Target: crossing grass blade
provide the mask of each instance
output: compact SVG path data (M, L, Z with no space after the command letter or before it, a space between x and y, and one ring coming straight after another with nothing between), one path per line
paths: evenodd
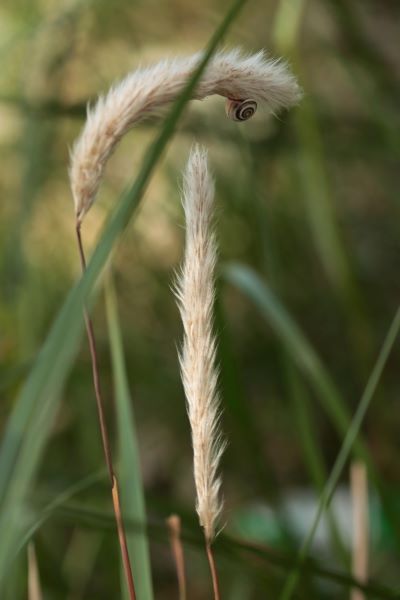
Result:
M317 398L340 436L344 439L347 434L351 423L351 416L333 380L314 349L293 318L265 282L261 280L253 270L243 265L231 263L223 271L224 278L244 293L256 306L265 320L272 328L282 343L294 363L302 373L314 391ZM351 450L366 463L370 478L380 493L385 513L391 524L396 540L397 547L400 548L400 521L396 510L387 494L385 486L380 479L369 451L363 441L358 429Z
M357 444L358 452L367 464L371 478L380 491L386 512L393 524L393 531L397 531L396 518L387 500L368 451L360 439L360 427L399 329L400 325L400 309L396 314L364 393L353 419L351 420L340 396L318 356L295 322L267 285L250 268L237 264L231 264L223 270L225 279L236 286L254 302L266 320L273 328L294 362L307 378L338 431L344 439L337 461L323 491L316 519L317 525L323 512L329 505L329 501L347 459ZM282 599L288 600L292 595L283 595ZM315 531L310 534L311 541ZM308 544L303 554L308 551Z
M350 420L350 415L341 398L333 382L317 354L297 324L266 283L262 281L254 271L246 266L230 262L223 271L224 279L242 291L257 307L261 314L277 335L283 344L292 360L310 383L323 407L333 422L340 435L345 434Z
M72 498L76 496L80 493L86 490L96 483L106 479L107 474L105 468L100 471L93 473L73 484L69 487L56 495L51 501L38 511L38 515L34 517L23 535L19 540L19 544L17 548L17 554L21 551L52 515L57 508L65 504Z
M310 529L302 545L298 555L298 559L296 567L289 576L281 595L281 600L290 600L292 597L299 578L299 571L304 560L309 550L322 515L324 511L328 508L336 487L349 457L355 440L360 430L363 421L379 382L383 371L400 329L400 308L398 308L387 334L358 406L342 444L329 477L325 485L318 504L317 510Z
M304 385L289 359L285 355L284 359L287 383L293 404L293 411L297 424L298 431L306 465L317 494L318 495L322 493L327 477L327 472L317 439L316 433L309 405L309 400ZM337 556L341 561L345 567L349 568L349 557L337 523L336 522L335 516L331 510L327 510L326 513L332 546Z
M118 315L117 302L114 286L110 275L107 280L105 285L108 328L111 352L117 419L117 435L119 466L118 475L121 491L122 510L124 517L131 518L142 523L146 522L145 500L140 467L139 454L132 400L130 394L125 362L121 329ZM135 587L139 598L146 600L153 600L153 594L148 539L142 532L128 531L127 536L128 547L131 560L134 566ZM121 576L121 584L125 590L124 576Z
M226 564L230 564L236 568L240 567L241 573L250 575L254 583L271 584L271 573L268 567L276 567L285 572L296 566L297 557L291 554L276 551L261 544L249 543L221 532L215 544L215 548L217 556L225 559ZM368 583L359 582L350 574L326 566L318 560L307 557L303 565L303 572L324 582L338 585L347 590L356 588L375 600L393 600L398 597L398 592L392 590L386 586L371 579ZM62 522L84 524L85 527L108 531L114 529L114 519L112 513L91 509L87 505L73 504L68 502L64 505L57 505L52 514L53 519ZM185 520L182 540L187 547L202 550L204 542L196 524ZM151 537L167 547L169 543L168 534L164 519L149 521L148 528L151 533ZM141 529L141 524L126 519L127 531Z
M295 188L295 195L299 196L304 205L305 213L309 222L312 237L322 265L327 275L333 290L348 316L348 328L350 339L360 365L369 357L371 338L370 325L367 318L365 305L354 275L352 261L338 224L337 208L326 162L325 151L316 109L317 103L313 101L312 95L307 93L303 101L293 115L293 129L296 135L298 146L295 160L288 163ZM274 45L278 52L290 57L296 73L306 90L309 88L305 67L302 60L299 39L307 5L306 0L278 0L272 31Z
M222 22L213 35L196 70L172 108L158 136L145 154L139 174L131 187L122 197L108 220L84 275L70 292L55 321L28 377L18 397L5 429L0 455L0 529L2 533L2 542L0 546L0 589L6 575L9 558L16 546L21 532L23 505L38 469L57 409L63 384L76 352L83 328L82 307L89 297L93 300L96 283L119 237L130 221L152 174L201 75L221 40L246 0L235 0Z

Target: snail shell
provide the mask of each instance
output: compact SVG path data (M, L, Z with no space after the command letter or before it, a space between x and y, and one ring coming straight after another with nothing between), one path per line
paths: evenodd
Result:
M228 98L226 102L226 113L229 118L235 121L244 121L249 119L253 116L257 109L257 102L253 100L249 99L241 100L230 99Z

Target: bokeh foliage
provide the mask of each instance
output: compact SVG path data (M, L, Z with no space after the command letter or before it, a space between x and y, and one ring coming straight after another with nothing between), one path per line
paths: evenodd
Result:
M194 138L208 145L217 187L221 273L232 261L246 264L265 281L305 335L350 415L354 411L398 304L399 206L399 5L396 1L286 0L266 2L249 1L223 41L228 46L239 45L250 51L263 47L289 59L306 93L301 107L276 119L259 110L254 120L239 126L225 119L222 99L191 102L147 191L140 210L111 257L145 488L155 594L157 598L176 598L175 576L163 521L172 511L183 515L191 598L206 597L210 585L194 514L190 439L175 349L181 337L179 318L170 287L182 253L183 221L179 199L180 173ZM79 273L67 172L68 149L82 126L87 102L135 66L178 53L190 53L203 47L230 6L228 2L83 1L65 2L4 0L0 8L0 99L1 189L0 416L3 428L52 322ZM221 390L224 404L223 427L229 442L223 466L227 530L276 547L277 562L260 558L221 536L217 546L225 597L256 598L277 597L300 541L289 523L277 520L294 489L312 490L331 469L342 438L321 406L319 392L296 366L306 358L299 347L297 361L252 303L222 277L219 283L216 326L220 340ZM102 464L87 348L83 342L66 384L27 512L39 523L34 535L45 598L114 598L119 585L118 554L105 478L92 479ZM363 426L363 439L393 506L399 503L397 454L400 413L397 405L399 349L395 347ZM160 121L143 124L128 135L109 164L99 200L84 224L85 241L90 252L126 184L135 178L146 148L161 128ZM377 507L372 515L378 531L371 548L371 576L384 587L396 589L400 584L395 566L399 553L392 525ZM100 351L102 379L117 448L119 430L114 417L114 386L104 300L101 293L93 311ZM346 598L349 588L317 576L312 563L298 587L299 597ZM26 564L23 550L12 571L6 598L25 597ZM323 546L323 568L348 573L348 555L343 560L328 537ZM89 476L88 485L46 512L45 507ZM132 522L131 527L143 531L143 524ZM342 484L347 487L348 472L343 473Z

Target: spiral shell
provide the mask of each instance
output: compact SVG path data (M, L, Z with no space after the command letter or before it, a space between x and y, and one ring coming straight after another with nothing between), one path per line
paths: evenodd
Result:
M226 113L229 118L235 121L244 121L249 119L253 116L257 109L257 102L253 100L249 99L241 100L230 99L228 98L226 102Z

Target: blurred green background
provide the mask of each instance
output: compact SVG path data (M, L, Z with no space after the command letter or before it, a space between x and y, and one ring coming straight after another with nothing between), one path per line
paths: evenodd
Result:
M222 425L228 444L222 463L226 532L257 541L293 557L310 524L321 483L333 465L342 439L323 406L324 376L333 381L350 414L355 410L399 301L400 231L400 117L400 4L394 0L290 0L247 3L223 42L253 52L265 47L271 55L286 57L306 93L300 107L274 118L261 108L251 121L239 125L226 119L221 97L190 103L146 193L145 199L113 256L112 267L138 439L145 492L155 597L177 598L175 575L164 520L174 511L182 516L191 599L210 597L208 570L194 511L190 437L177 360L181 326L171 287L183 252L184 230L180 200L181 172L194 139L207 145L216 181L220 254L216 321L221 369ZM74 214L68 179L69 149L84 123L86 104L135 67L178 54L189 54L203 47L229 7L227 2L104 0L91 1L3 0L0 9L0 189L2 200L0 207L0 422L5 425L18 392L69 289L80 275L74 232ZM70 487L93 475L86 488L61 502L34 535L44 598L119 598L119 559L96 416L87 343L84 337L68 380L27 510L35 514ZM363 426L364 439L393 505L399 506L399 348L395 346ZM135 177L144 150L161 126L158 120L140 125L123 140L109 164L98 200L84 222L83 235L89 253L122 190ZM216 549L225 599L276 598L289 568L232 548L222 539ZM393 589L400 588L398 567L400 544L371 486L371 577ZM276 325L268 295L264 312L233 280L240 272L263 286L296 322L318 356L318 375L310 375L302 365L302 349ZM113 380L104 296L101 292L93 313L100 354L101 373L113 438L117 440ZM350 588L316 576L312 568L298 585L298 598L348 598ZM313 551L325 567L349 572L348 555L339 557L327 531L321 531ZM26 550L14 563L4 598L26 598ZM348 551L350 508L347 467L341 480L342 508L336 515Z

